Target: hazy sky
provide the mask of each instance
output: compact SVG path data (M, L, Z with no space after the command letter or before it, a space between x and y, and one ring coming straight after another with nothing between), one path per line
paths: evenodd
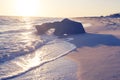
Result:
M17 16L15 15L29 16L33 16L50 17L70 17L87 16L98 16L105 15L113 13L120 12L120 0L0 0L0 15L10 15Z

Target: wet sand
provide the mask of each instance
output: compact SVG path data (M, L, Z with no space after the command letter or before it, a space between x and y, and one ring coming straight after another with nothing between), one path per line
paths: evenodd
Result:
M68 57L68 58L72 60L76 63L77 63L78 68L77 69L76 75L77 75L78 80L120 80L120 57L119 59L120 55L120 47L111 47L103 46L100 46L91 48L89 47L77 48L77 50L72 52L66 56Z
M76 46L77 46L77 49L69 53L66 57L71 60L75 62L77 65L77 73L76 71L77 80L120 80L120 38L119 29L115 29L113 28L117 25L112 25L113 26L109 28L109 31L106 27L112 26L111 25L105 26L109 23L102 25L99 20L97 23L95 19L91 21L95 23L95 25L91 25L94 27L92 28L86 28L87 34L75 35L68 37L74 39L69 41L70 42ZM89 20L85 23L90 23L90 20ZM96 25L96 24L100 24L101 25ZM96 30L98 31L95 31Z

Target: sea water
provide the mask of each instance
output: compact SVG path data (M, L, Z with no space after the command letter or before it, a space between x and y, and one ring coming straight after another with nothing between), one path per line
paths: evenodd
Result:
M37 18L23 17L0 17L0 80L74 80L75 72L75 64L63 58L64 54L65 55L76 48L76 46L66 41L68 40L64 39L59 39L57 36L45 34L43 35L38 35L36 34L36 30L33 26L33 25L40 24L47 22L61 21L60 20L62 19L54 18L43 18L35 17Z

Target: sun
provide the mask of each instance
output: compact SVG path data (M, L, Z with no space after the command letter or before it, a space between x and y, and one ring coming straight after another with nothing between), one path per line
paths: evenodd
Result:
M20 16L36 16L37 13L39 9L39 4L40 6L39 1L40 0L16 0L15 2L15 6L16 14Z

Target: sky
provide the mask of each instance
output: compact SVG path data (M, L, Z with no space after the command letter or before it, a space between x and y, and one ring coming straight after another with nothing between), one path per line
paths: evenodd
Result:
M17 16L32 16L49 17L79 17L96 16L103 16L115 13L119 13L120 11L120 0L0 0L0 15Z

